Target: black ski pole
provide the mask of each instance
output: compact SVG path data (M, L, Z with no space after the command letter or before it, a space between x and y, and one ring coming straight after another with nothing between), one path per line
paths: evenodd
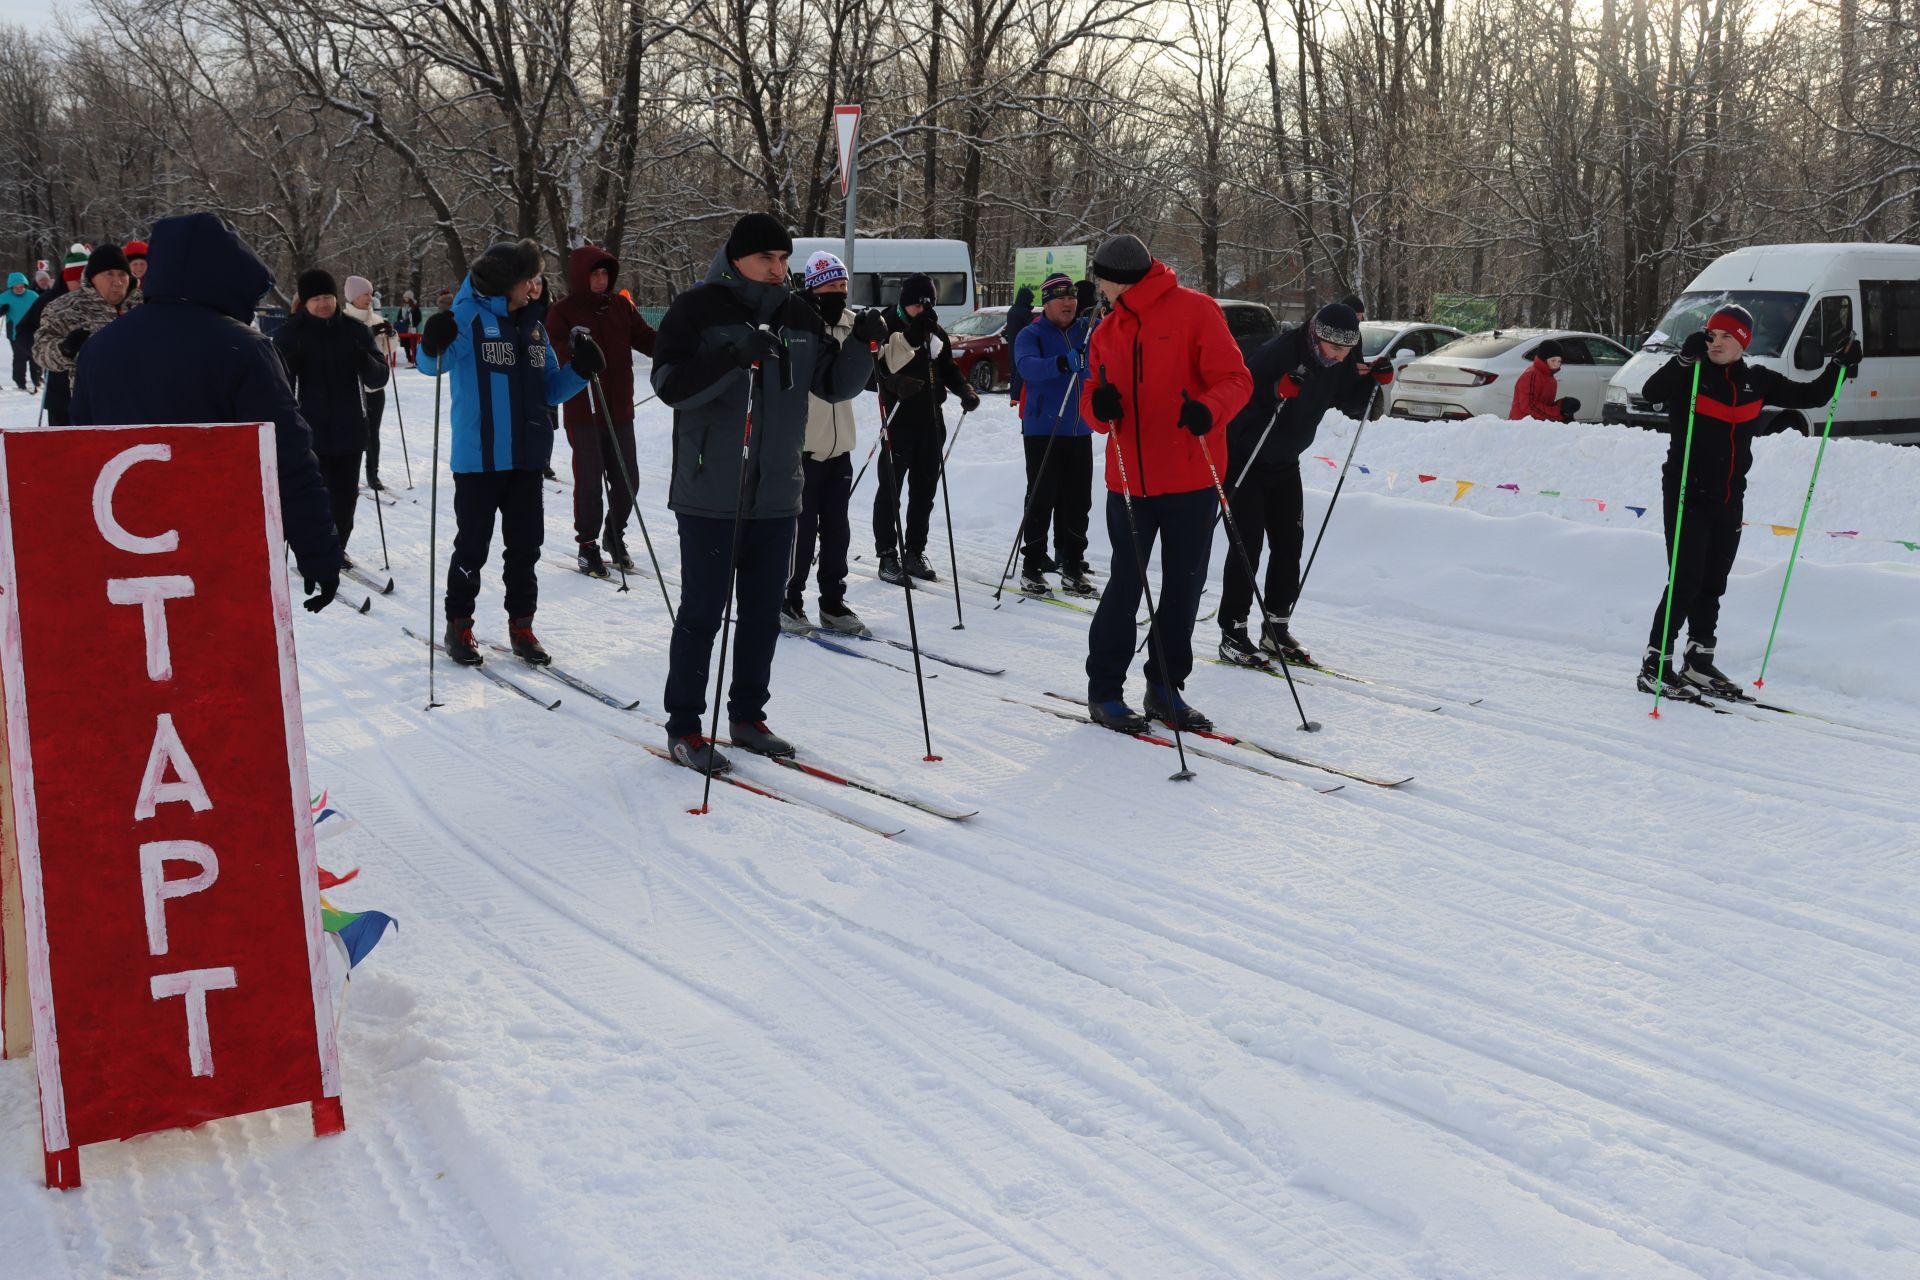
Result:
M620 474L635 517L638 522L656 579L661 588L671 624L677 624L671 600L637 498L635 477L628 471L626 460L620 448L610 416L610 409L601 386L600 377L596 374L593 379L593 393L601 407L603 425L608 435L617 469Z
M1238 554L1241 565L1248 578L1254 601L1258 605L1263 621L1270 618L1252 561L1246 550L1228 501L1209 447L1204 435L1197 438L1207 464L1214 488L1227 524L1230 541ZM1307 719L1294 681L1284 655L1280 655L1280 664L1300 717L1302 731L1313 732L1320 730L1320 724ZM1183 388L1183 402L1191 398Z
M433 709L442 705L435 698L435 657L438 649L433 637L435 631L434 618L437 590L437 517L438 459L440 435L440 398L441 376L437 362L434 377L434 400L432 462L430 481L430 533L428 609L429 615L427 632L429 653L429 699L425 709Z
M714 770L712 762L716 749L718 715L725 688L725 674L728 654L729 626L734 606L734 590L740 547L746 479L750 456L755 375L761 372L760 361L755 361L748 375L746 412L744 416L739 478L737 482L730 557L724 585L722 622L719 640L719 654L707 744L709 767L702 771L704 776L701 805L689 812L702 816L709 812L709 801ZM761 332L771 332L762 324Z
M1300 576L1300 590L1303 591L1325 532L1330 521L1331 515L1351 466L1366 422L1364 418L1357 423L1352 442L1330 498L1329 503Z
M879 446L879 441L877 437L859 471L849 489L849 502L857 490L875 456Z
M612 439L610 414L605 408L599 380L597 375L592 379L589 393L590 399L599 401L602 409L601 420L605 425L609 442L616 456L618 452L617 442ZM630 592L624 567L616 561L614 566L619 576L618 592ZM576 326L571 333L571 340L576 342L584 335L591 339L591 332L584 326ZM575 501L579 501L584 490L576 484ZM591 421L585 429L589 432L595 429ZM624 482L625 478L624 465L620 468ZM621 532L624 539L624 526ZM602 461L602 470L606 469Z
M1129 539L1134 555L1148 612L1148 640L1153 646L1153 658L1163 680L1170 680L1163 644L1158 634L1156 609L1148 578L1146 553L1141 541L1131 501L1130 482L1125 468L1124 447L1116 440L1110 440L1109 449L1117 463L1122 485L1121 495L1128 525ZM1180 719L1181 701L1178 691L1168 685L1173 716L1171 722L1180 768L1169 780L1180 781L1191 780L1195 775L1186 762ZM1112 385L1103 362L1100 371L1102 384ZM1136 432L1139 428L1138 409L1136 404Z
M957 550L954 541L950 504L945 476L946 455L942 454L940 463L938 479L949 542L950 560L956 609L956 623L951 629L965 629L961 603L960 582L957 566ZM960 419L956 426L954 435L956 439L969 411L963 407Z
M411 471L410 460L404 426L404 416L399 389L394 385L398 379L390 376L389 383L396 414L403 454L403 459L408 479L408 489L412 490L415 486ZM397 364L393 373L398 374Z
M387 541L384 529L383 504L380 490L370 490L370 495L376 511L376 517L382 548L383 570L391 575L391 567L388 552Z
M924 691L924 682L913 599L915 592L911 575L907 574L902 563L901 583L905 596L911 647L926 753L922 759L926 762L939 762L942 758L932 752L929 720ZM889 496L896 553L903 551L903 535L899 511L899 490L897 469L888 431L888 422L891 412L883 413L877 445L883 447L880 482L886 485Z

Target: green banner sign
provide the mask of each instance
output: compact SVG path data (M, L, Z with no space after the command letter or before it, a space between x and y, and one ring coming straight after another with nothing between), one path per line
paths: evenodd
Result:
M1498 323L1498 308L1496 299L1472 295L1442 293L1433 295L1430 316L1431 323L1452 326L1469 334L1494 329Z
M1018 248L1015 252L1014 288L1016 292L1022 287L1031 287L1037 295L1040 284L1050 274L1060 271L1076 281L1087 277L1088 265L1088 251L1084 245Z

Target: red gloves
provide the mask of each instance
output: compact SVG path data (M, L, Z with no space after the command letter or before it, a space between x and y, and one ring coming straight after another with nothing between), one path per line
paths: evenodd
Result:
M1286 373L1279 378L1275 385L1275 392L1277 397L1282 400L1290 400L1301 394L1302 386L1294 377L1292 373Z

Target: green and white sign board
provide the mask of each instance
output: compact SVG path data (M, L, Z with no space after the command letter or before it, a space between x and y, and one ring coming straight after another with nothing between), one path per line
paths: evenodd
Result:
M1031 287L1037 295L1040 284L1050 274L1060 271L1076 281L1088 277L1088 249L1083 245L1017 248L1015 252L1014 288Z

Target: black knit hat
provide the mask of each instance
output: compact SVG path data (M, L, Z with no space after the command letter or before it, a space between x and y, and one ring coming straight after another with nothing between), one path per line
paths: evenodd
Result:
M332 295L338 298L339 292L334 276L328 271L321 268L314 268L300 273L296 281L296 296L303 301L321 296Z
M490 246L474 260L469 273L475 292L487 297L504 297L517 285L539 276L544 268L544 254L536 240L523 239L518 241L503 241Z
M1544 361L1554 358L1564 358L1563 350L1558 342L1551 339L1547 339L1538 344L1531 353L1532 358Z
M751 213L738 220L731 231L725 247L725 256L731 262L759 253L781 251L791 254L793 247L792 237L785 227L772 215L764 213Z
M1353 347L1360 345L1359 320L1353 309L1344 303L1330 303L1321 307L1315 314L1311 323L1312 336L1337 346Z
M1364 315L1366 307L1364 302L1358 294L1349 294L1340 301L1358 315Z
M936 292L930 276L923 274L914 274L906 277L900 286L899 305L903 307L910 305L934 306L936 302Z
M87 260L83 275L86 282L91 283L95 276L105 271L116 270L130 273L129 263L122 249L112 244L106 244L94 249Z
M1154 264L1152 255L1135 235L1123 234L1111 238L1100 246L1093 260L1094 276L1116 284L1131 285L1143 279Z

